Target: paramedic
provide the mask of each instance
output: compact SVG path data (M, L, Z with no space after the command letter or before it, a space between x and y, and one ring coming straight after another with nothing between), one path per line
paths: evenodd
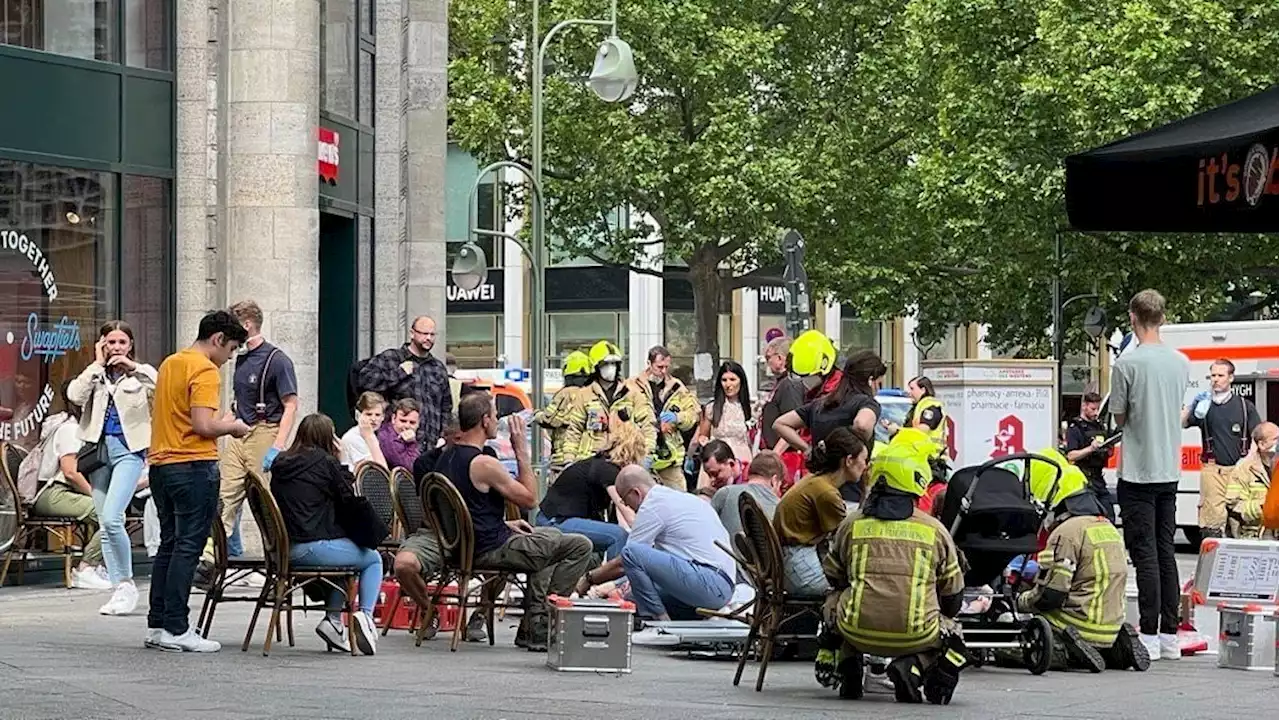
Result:
M565 428L563 461L565 465L590 456L608 448L612 443L609 430L613 422L634 422L645 435L647 452L651 455L656 445L656 426L652 406L632 383L620 377L622 357L617 345L602 339L590 348L588 356L593 367L591 382L576 395L573 402L568 408Z
M1251 434L1260 422L1258 412L1252 403L1232 391L1231 385L1234 378L1235 365L1227 358L1219 358L1211 364L1209 377L1211 390L1198 393L1189 405L1182 409L1183 427L1198 427L1202 437L1199 518L1201 537L1222 537L1227 523L1225 496L1227 483L1233 467L1249 452Z
M1101 504L1103 513L1111 522L1115 522L1113 498L1107 486L1103 471L1113 452L1113 448L1104 446L1107 436L1106 428L1099 419L1102 398L1098 393L1090 391L1082 395L1081 414L1069 426L1066 433L1066 459L1079 468L1089 482L1089 487Z
M656 426L652 468L664 486L678 490L687 489L683 468L686 449L682 434L698 425L699 406L696 396L678 379L671 375L671 352L658 344L648 351L647 368L631 380L631 386L640 392L651 407Z
M1150 666L1150 656L1134 628L1125 621L1127 558L1120 532L1099 513L1098 500L1081 470L1052 448L1037 453L1056 462L1061 475L1051 465L1041 462L1031 463L1030 494L1048 508L1049 537L1038 559L1039 571L1033 588L1017 596L1017 611L1042 615L1053 627L1053 669L1081 668L1096 673L1108 668L1144 671Z
M824 625L815 672L821 684L838 687L842 698L862 697L863 654L894 658L886 669L898 702L948 704L967 659L954 618L962 606L964 584L956 546L941 522L914 507L931 479L927 445L891 440L871 464L870 489L863 505L838 527L822 569L834 589L824 605Z

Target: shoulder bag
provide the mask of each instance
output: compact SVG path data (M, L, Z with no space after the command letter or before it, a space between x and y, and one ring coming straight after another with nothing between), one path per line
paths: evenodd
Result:
M390 534L390 530L376 512L366 497L354 495L338 498L335 509L335 520L342 529L346 537L359 547L375 550Z

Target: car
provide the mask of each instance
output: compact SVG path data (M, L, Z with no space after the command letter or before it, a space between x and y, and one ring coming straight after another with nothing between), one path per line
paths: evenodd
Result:
M879 391L875 397L881 408L880 420L890 422L900 426L904 425L908 414L914 402L905 391L894 388L886 388ZM875 426L874 436L876 444L887 443L890 439L888 431L880 421Z

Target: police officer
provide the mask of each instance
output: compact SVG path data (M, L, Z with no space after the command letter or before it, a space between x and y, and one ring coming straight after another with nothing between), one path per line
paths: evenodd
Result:
M562 364L563 384L546 407L535 414L533 420L541 427L549 430L551 443L550 467L550 482L564 467L565 437L570 411L577 402L578 397L591 381L592 364L588 355L580 351L573 351L566 356Z
M565 429L563 463L567 465L601 451L610 446L609 426L614 422L635 422L645 435L648 455L652 455L656 444L656 425L652 406L634 385L620 377L622 357L617 345L602 339L590 348L588 356L593 368L590 382L575 398L569 409Z
M1055 450L1047 449L1038 453L1055 463L1033 462L1030 475L1030 493L1049 510L1050 535L1038 559L1040 569L1032 589L1017 596L1017 611L1041 615L1052 624L1054 637L1053 664L1054 669L1081 668L1097 673L1107 668L1146 671L1151 660L1135 629L1125 621L1126 550L1120 534L1110 522L1099 516L1098 500L1090 490L1083 472Z
M1097 498L1107 519L1114 523L1114 501L1103 475L1103 471L1113 451L1111 447L1103 446L1106 439L1106 428L1100 420L1101 395L1093 391L1083 394L1080 416L1071 422L1066 431L1065 454L1067 459L1081 470L1088 482L1088 487Z
M815 672L821 684L838 687L842 698L862 697L863 654L892 658L885 673L893 684L898 702L948 704L968 658L953 619L961 609L964 585L955 544L942 523L914 506L931 479L928 458L932 444L915 428L900 431L871 463L870 489L864 503L837 528L822 568L833 589L824 606L824 625Z
M648 351L646 369L630 381L631 386L642 394L651 408L657 424L652 469L664 486L681 491L686 490L686 482L682 469L686 452L682 434L697 425L700 409L696 396L678 379L671 375L671 352L658 344Z

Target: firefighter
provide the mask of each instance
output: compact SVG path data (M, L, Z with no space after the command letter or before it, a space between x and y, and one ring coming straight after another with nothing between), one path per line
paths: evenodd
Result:
M778 419L799 408L823 394L835 389L842 376L842 371L838 368L836 348L829 338L817 330L809 330L798 336L791 344L786 360L786 374L778 379L772 401L776 406ZM790 446L785 439L780 438L772 449L782 457L787 474L783 481L783 490L789 489L792 484L806 473L804 453ZM808 443L811 439L806 430L801 432L801 437Z
M1254 538L1275 539L1276 533L1263 526L1263 506L1275 472L1277 452L1277 426L1269 422L1262 422L1252 431L1252 450L1232 468L1226 485L1225 504L1228 518L1227 525L1227 536L1234 538Z
M652 405L634 385L620 378L622 356L617 346L602 339L591 347L588 353L593 369L590 383L578 393L568 412L564 438L565 449L563 460L565 465L590 456L609 447L611 443L609 428L613 422L634 422L640 427L646 438L647 455L652 456L656 443L656 425Z
M1126 552L1120 532L1104 517L1100 503L1083 472L1054 449L1039 452L1058 466L1033 461L1030 476L1030 494L1048 509L1046 523L1050 532L1044 549L1038 557L1039 570L1033 588L1017 596L1016 607L1019 612L1039 614L1053 625L1053 669L1086 669L1095 673L1107 668L1146 671L1151 660L1135 629L1126 622Z
M563 377L563 384L546 407L535 414L533 421L550 432L551 444L550 466L551 478L555 477L564 467L565 444L564 440L570 410L574 405L577 397L590 382L592 366L589 356L581 351L573 351L565 357L562 365Z
M688 486L683 473L683 464L686 451L682 434L697 425L700 409L696 396L678 379L671 375L671 353L659 344L648 351L647 368L629 382L634 391L638 391L652 409L656 424L652 469L664 486L683 492Z
M891 440L870 466L870 491L859 510L849 515L833 534L832 547L822 566L833 589L824 606L824 624L815 671L820 684L838 687L842 698L862 697L863 654L891 658L886 672L899 702L948 704L968 659L954 618L961 608L964 588L957 548L941 522L914 507L930 480L929 443L918 442L916 433L900 433L901 440Z

